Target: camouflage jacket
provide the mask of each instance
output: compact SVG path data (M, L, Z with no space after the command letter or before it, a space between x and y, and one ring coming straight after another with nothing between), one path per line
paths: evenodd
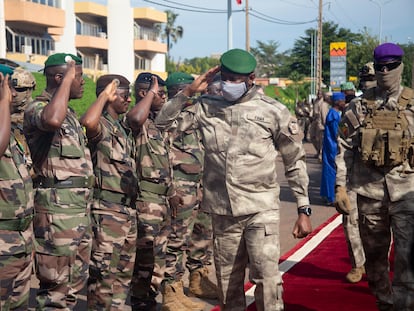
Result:
M88 144L91 150L95 176L96 176L95 187L104 190L126 194L128 197L135 198L137 191L137 177L135 161L135 153L134 142L131 131L127 126L123 126L119 120L115 120L105 111L100 119L101 131L96 137L90 138Z
M47 131L43 126L41 117L43 109L51 99L51 95L44 91L41 96L37 98L27 107L24 117L24 131L30 150L36 174L40 176L62 180L72 177L88 177L93 176L93 170L90 152L86 145L86 136L73 110L68 107L66 117L60 129L53 132Z
M159 130L154 124L155 114L154 112L150 112L150 114L138 133L135 133L136 157L136 161L138 174L139 188L139 200L145 200L144 192L165 196L170 195L172 190L172 171L169 157L168 134Z
M33 215L33 194L32 181L26 166L24 156L24 152L22 147L16 140L14 136L12 128L9 145L4 154L0 160L0 218L2 221L13 220L20 220L27 219L29 224ZM23 240L30 241L32 232L20 232L16 229L6 233L1 230L0 239L0 256L28 252L27 246Z
M195 126L201 130L205 149L205 167L203 177L203 183L204 191L202 204L204 209L214 214L239 216L252 214L257 212L279 208L279 199L280 187L277 181L276 166L276 158L279 151L281 155L285 166L285 175L296 197L298 206L309 205L308 184L309 180L306 169L305 154L301 141L297 122L285 106L275 100L257 92L257 87L254 87L236 103L227 102L221 96L205 95L194 100L195 110L194 118L187 120L188 127ZM180 93L164 105L157 118L156 123L162 129L169 128L174 122L189 99Z
M24 135L23 126L23 121L24 111L20 111L17 113L13 113L11 116L11 120L13 128L14 135L19 144L23 147L25 159L25 162L28 168L30 173L34 172L31 172L32 166L32 162L30 154L30 150L26 141L26 139Z
M187 120L194 118L194 106L187 106L180 114L177 119L176 125L173 130L169 131L171 143L170 144L171 162L173 169L173 175L174 181L179 180L192 181L196 183L200 181L202 175L204 159L204 149L201 140L201 134L198 128L192 127L182 129L181 126L187 126L188 124Z
M400 95L390 98L386 98L378 88L374 88L360 97L356 98L349 104L344 112L340 127L342 136L340 142L341 151L336 158L337 173L336 182L337 185L345 186L348 181L351 189L363 196L377 200L381 200L388 194L391 201L396 201L407 198L414 198L414 169L407 160L403 163L399 165L390 167L377 167L362 161L360 150L361 150L361 136L360 134L361 126L368 111L364 101L367 97L374 101L378 108L384 107L389 100L397 101ZM414 98L404 111L404 113L408 121L408 130L412 138L414 137ZM404 89L401 86L399 93Z

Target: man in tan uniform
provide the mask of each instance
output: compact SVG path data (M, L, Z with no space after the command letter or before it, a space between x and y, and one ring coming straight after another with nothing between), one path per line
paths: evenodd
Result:
M404 52L397 44L385 43L376 47L374 51L374 67L378 86L365 91L360 101L356 102L350 113L346 114L346 119L351 146L343 151L343 158L336 162L338 169L336 184L336 200L338 207L347 212L351 209L346 192L346 183L348 178L351 187L357 194L357 202L359 217L359 227L366 258L365 266L370 289L376 297L378 309L383 311L400 310L414 310L414 190L414 163L413 152L414 114L412 108L414 104L414 90L400 85L403 68L402 57ZM394 244L394 274L391 284L390 275L389 252L392 240Z
M297 122L285 106L275 100L257 92L258 87L254 85L256 60L250 53L239 49L232 49L223 54L220 60L222 66L213 68L198 78L164 105L156 119L156 123L160 128L167 129L189 102L190 98L199 92L203 92L216 73L221 71L222 89L223 96L205 95L194 99L195 110L194 117L188 120L188 126L197 126L201 130L205 147L205 169L203 177L204 190L202 208L211 213L214 237L214 254L221 310L245 310L244 284L245 270L249 262L251 281L257 285L255 292L257 310L283 310L282 291L282 281L278 268L279 252L279 187L276 174L276 157L279 152L283 159L287 179L297 199L298 217L293 230L293 235L297 238L305 237L311 232L310 213L308 194L308 176L306 172L305 155Z

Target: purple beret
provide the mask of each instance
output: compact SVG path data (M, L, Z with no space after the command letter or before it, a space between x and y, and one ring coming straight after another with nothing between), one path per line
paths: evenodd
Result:
M384 62L395 60L401 60L403 55L404 55L404 52L401 47L395 44L391 43L383 43L375 48L374 51L374 56L375 62L379 63Z
M335 102L341 100L345 100L345 94L341 92L334 92L332 95L332 101Z

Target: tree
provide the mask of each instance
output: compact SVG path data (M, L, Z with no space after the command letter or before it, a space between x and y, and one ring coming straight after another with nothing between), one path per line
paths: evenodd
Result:
M280 44L272 40L267 43L261 41L257 41L257 48L252 47L251 52L256 58L257 62L256 73L259 77L269 77L276 76L278 69L280 66L280 61L285 58L277 52L277 50Z
M352 52L352 46L360 44L363 40L363 34L359 33L353 33L350 29L341 28L336 24L331 21L329 22L324 22L322 28L323 35L322 38L322 72L323 82L328 85L330 81L330 56L329 54L331 42L347 42L347 45L350 46ZM306 76L310 76L311 62L311 36L316 33L315 29L309 29L305 31L305 36L295 41L294 46L291 52L292 61L291 64L291 71L296 70Z
M180 15L169 10L164 11L167 15L167 22L164 27L163 31L161 31L161 37L167 41L167 54L168 54L173 44L177 42L177 40L183 36L183 31L184 31L182 26L175 26L176 19ZM160 24L156 27L160 28Z

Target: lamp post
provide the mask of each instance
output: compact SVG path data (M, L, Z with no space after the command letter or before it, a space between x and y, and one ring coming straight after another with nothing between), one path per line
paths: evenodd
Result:
M382 7L386 4L392 1L393 0L387 0L389 1L382 2L375 0L369 0L378 6L379 8L379 42L381 45L382 41Z

